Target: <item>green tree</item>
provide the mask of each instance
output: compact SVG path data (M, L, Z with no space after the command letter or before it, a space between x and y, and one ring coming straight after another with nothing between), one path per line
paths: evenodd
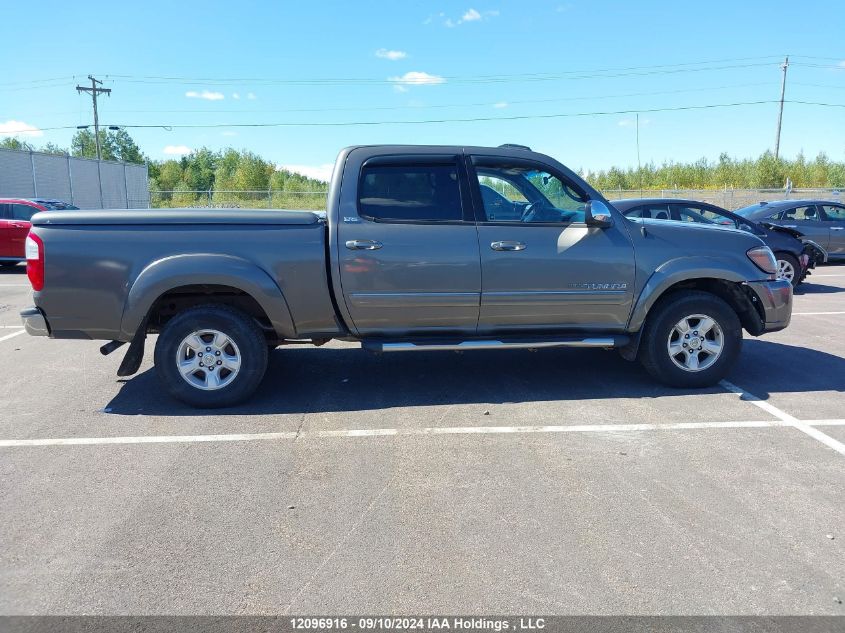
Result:
M106 130L100 129L99 136L102 160L106 160L136 163L144 163L145 158L138 145L124 129L112 130ZM82 129L77 131L71 142L71 152L74 157L97 158L95 135L90 129Z
M29 143L22 141L15 137L4 137L0 143L0 148L7 149L18 150L31 151L33 148Z

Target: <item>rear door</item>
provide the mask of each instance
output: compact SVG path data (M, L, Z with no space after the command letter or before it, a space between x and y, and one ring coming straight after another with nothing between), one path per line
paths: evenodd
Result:
M15 203L9 205L10 209L10 219L9 223L10 231L10 246L12 257L24 258L25 254L25 241L31 227L31 217L42 209L25 204Z
M587 197L576 182L551 167L532 160L476 155L469 162L470 184L479 219L478 231L482 266L482 288L479 332L579 329L622 330L627 322L632 304L635 271L633 246L621 220L608 229L589 227L584 223L584 207ZM500 197L491 196L491 189Z
M400 336L404 334L437 333L474 334L477 328L481 283L481 272L477 232L468 193L465 169L459 155L388 155L371 157L360 165L350 160L345 167L357 173L344 174L344 189L357 180L357 187L345 189L338 226L337 252L343 298L354 328L362 335Z
M10 205L4 203L0 203L0 258L5 257L13 257L12 238L12 224L10 214Z
M822 218L825 224L827 224L829 233L829 240L828 253L836 257L841 257L845 256L845 206L833 204L820 205L822 213Z

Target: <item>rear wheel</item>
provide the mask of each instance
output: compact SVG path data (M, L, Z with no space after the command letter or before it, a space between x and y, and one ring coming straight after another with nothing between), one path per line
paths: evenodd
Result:
M682 291L674 294L659 302L652 310L645 327L639 358L645 369L657 380L670 386L684 388L709 386L715 384L725 376L735 361L741 349L742 333L740 321L733 309L723 299L709 293L696 291Z
M802 278L800 262L795 257L787 253L780 252L776 254L777 266L777 278L789 281L794 288L800 283Z
M171 395L192 406L200 408L213 408L231 406L246 400L259 386L267 367L267 346L264 334L252 318L238 310L225 305L206 305L192 308L178 314L167 323L159 336L155 349L155 366L160 379Z

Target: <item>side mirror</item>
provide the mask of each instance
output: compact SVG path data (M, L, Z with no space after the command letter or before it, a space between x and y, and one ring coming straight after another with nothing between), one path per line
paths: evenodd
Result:
M591 200L586 203L585 210L585 223L589 226L593 226L601 228L608 228L613 226L613 219L610 211L606 204L601 201L595 200Z

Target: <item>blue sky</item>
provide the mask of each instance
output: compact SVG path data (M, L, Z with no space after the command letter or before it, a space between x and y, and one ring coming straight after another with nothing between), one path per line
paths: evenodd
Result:
M90 72L104 79L113 95L101 99L101 124L174 126L129 130L150 157L159 159L202 146L246 148L282 165L322 174L342 146L367 143L527 144L579 170L637 165L635 115L559 116L597 112L640 111L641 162L686 161L728 153L737 157L754 157L775 144L776 103L694 110L648 112L655 109L777 100L780 90L780 60L789 53L787 100L845 104L844 2L689 2L514 1L296 2L92 2L4 2L4 23L22 25L23 45L6 47L0 55L0 134L31 127L25 141L67 145L75 129L46 129L91 123L91 99L73 90ZM845 108L786 103L781 146L782 155L827 153L832 159L845 160ZM234 124L375 122L404 121L390 125L239 128ZM501 120L412 123L407 121L493 118ZM184 129L177 125L223 125Z

